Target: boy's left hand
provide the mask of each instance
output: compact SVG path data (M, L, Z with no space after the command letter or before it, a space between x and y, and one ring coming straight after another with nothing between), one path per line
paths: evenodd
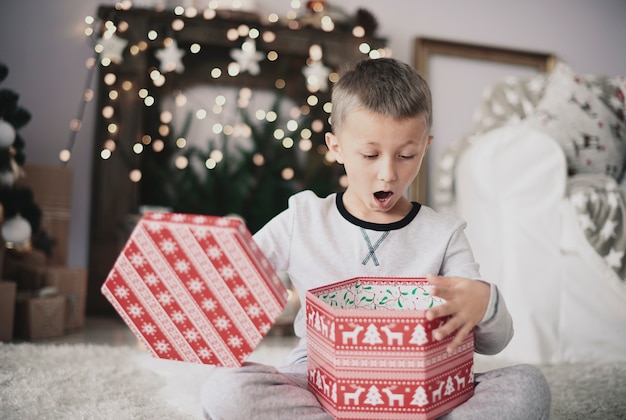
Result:
M447 352L452 352L482 319L486 312L490 296L490 285L484 282L460 277L446 277L429 274L426 277L429 283L434 286L431 293L436 296L447 301L443 304L434 307L425 312L428 320L447 316L451 316L444 325L434 331L433 335L436 340L441 340L456 331L456 335L447 348Z

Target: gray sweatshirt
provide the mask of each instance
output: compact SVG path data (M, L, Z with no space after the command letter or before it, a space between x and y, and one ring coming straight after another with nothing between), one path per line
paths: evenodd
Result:
M388 224L377 224L360 220L348 213L343 204L341 194L332 194L325 198L320 198L310 191L304 191L290 197L288 209L275 217L253 236L255 240L277 271L287 273L301 300L302 304L294 322L294 333L301 338L299 346L291 353L290 363L306 361L306 341L305 298L306 290L357 277L424 277L429 273L445 276L457 276L483 281L464 232L466 223L455 216L437 213L431 208L413 202L413 210L402 220ZM509 343L513 335L512 319L495 284L491 283L490 301L485 315L474 331L475 352L483 354L496 354Z

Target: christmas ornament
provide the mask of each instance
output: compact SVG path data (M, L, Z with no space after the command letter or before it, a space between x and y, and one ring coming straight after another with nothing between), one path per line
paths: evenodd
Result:
M182 62L182 57L186 54L183 50L178 48L176 40L169 38L166 41L166 48L156 51L155 55L160 61L160 70L162 73L175 71L177 73L182 73L185 69L185 68Z
M13 160L19 165L23 165L25 160L24 149L24 141L21 137L18 130L29 122L31 116L30 112L18 105L19 95L10 89L0 89L0 125L3 125L0 129L0 171L8 170ZM8 76L8 67L0 62L0 83Z
M11 218L4 221L2 228L2 235L6 243L7 249L11 249L20 252L30 251L31 247L31 243L30 242L32 231L30 223L18 213L18 214Z
M13 143L16 137L16 132L14 128L11 124L4 120L0 119L0 148L6 148L10 147Z
M251 75L258 75L260 72L259 62L264 59L264 53L256 51L256 42L252 39L249 38L242 44L241 49L231 49L231 57L236 61L240 68L240 72L248 71Z
M123 52L126 47L128 40L119 37L110 31L106 31L101 38L97 39L97 45L101 46L100 56L101 60L108 58L112 62L118 64L122 63L123 59Z
M30 112L18 105L19 95L10 89L0 89L0 207L2 211L0 222L4 219L1 233L4 238L0 245L6 241L5 246L13 252L20 253L29 253L34 245L38 249L43 249L35 243L34 238L47 236L41 228L42 211L35 202L32 190L28 187L21 187L16 185L16 181L25 176L23 167L25 160L24 148L25 143L18 131L29 122L31 118ZM0 62L0 82L6 79L9 72L6 65Z
M0 188L12 188L15 182L15 175L13 171L0 171Z
M328 90L328 77L331 72L331 69L323 64L321 60L315 61L310 65L305 66L302 71L306 79L307 87L309 91L313 92L320 91L324 91L324 92Z

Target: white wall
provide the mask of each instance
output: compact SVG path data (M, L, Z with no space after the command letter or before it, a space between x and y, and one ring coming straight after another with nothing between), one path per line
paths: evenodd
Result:
M622 0L476 0L469 2L446 0L334 0L330 4L339 5L351 14L361 7L373 13L379 24L378 35L387 38L395 57L408 62L412 60L414 38L418 36L520 49L554 53L582 73L626 74L626 53L623 48L626 37L626 1ZM20 104L33 114L32 121L20 131L25 140L27 161L35 163L58 163L58 152L66 146L69 136L69 121L77 115L87 72L84 64L92 52L83 33L85 15L94 15L100 3L113 5L113 1L73 0L53 1L22 0L2 3L0 7L0 60L10 67L10 75L0 87L14 89L20 96ZM70 265L87 267L93 124L95 110L91 104L87 109L70 164L74 172L70 241ZM289 9L289 0L257 0L259 11L283 14ZM462 133L466 124L461 116L440 112L435 117L442 124L453 126ZM439 138L439 144L431 150L431 160L452 138ZM474 97L476 93L454 92L454 95Z

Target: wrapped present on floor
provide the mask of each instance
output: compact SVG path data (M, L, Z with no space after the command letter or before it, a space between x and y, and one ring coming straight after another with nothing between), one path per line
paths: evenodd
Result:
M449 354L446 349L453 336L440 341L433 340L432 332L445 321L438 319L429 322L425 316L426 309L443 301L430 295L430 287L424 279L408 278L355 278L307 291L306 304L309 388L313 391L324 408L336 419L429 419L439 417L473 395L473 335L469 335L453 353Z
M65 322L64 329L67 331L75 330L83 327L85 322L85 312L87 284L87 277L86 270L82 268L78 268L61 266L37 265L20 265L17 269L16 273L18 291L29 291L34 292L46 287L54 287L56 291L66 299Z
M36 292L23 292L18 294L16 303L15 320L15 336L20 338L29 339L36 339L58 337L64 335L65 298L57 293L54 288L45 288Z
M29 253L25 253L21 254L12 252L6 252L3 261L3 267L2 278L16 281L20 270L24 267L39 267L47 265L47 257L41 250L34 249Z
M85 269L76 267L54 266L49 266L45 268L47 273L45 286L51 286L55 287L60 295L64 296L66 300L65 307L64 328L66 332L76 330L84 327L85 322L87 283L87 273Z
M49 285L50 282L48 278L50 274L47 265L33 265L21 264L16 269L15 279L17 284L18 291L29 291L33 292L41 289Z
M240 366L251 353L281 314L287 300L286 287L256 244L242 221L236 218L153 212L144 215L135 227L101 289L103 293L133 332L153 355L160 358L214 365Z
M71 167L62 165L26 162L23 167L26 176L18 178L15 186L29 188L32 192L41 211L41 229L55 241L48 258L48 264L61 265L67 265L69 246L68 248L71 204L72 180L73 176Z
M0 281L0 341L11 341L13 337L14 319L14 314L16 298L16 283L11 281Z

